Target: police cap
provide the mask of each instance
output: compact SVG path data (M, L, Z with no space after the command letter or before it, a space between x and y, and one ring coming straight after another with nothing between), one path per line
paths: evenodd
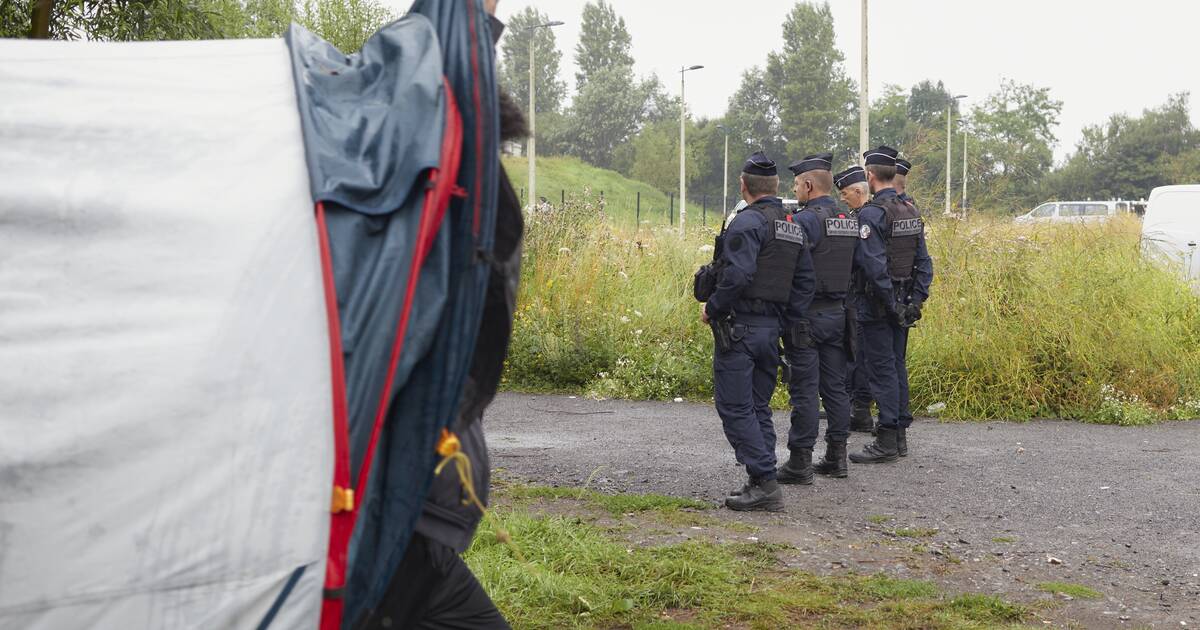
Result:
M807 155L802 160L795 162L788 166L788 169L796 176L806 172L819 170L830 171L832 166L833 154L829 152Z
M863 153L864 160L866 165L896 166L898 151L885 145L881 145L878 147L867 151Z
M767 176L777 176L777 168L775 162L766 156L763 152L759 151L752 154L746 161L741 172L752 175Z
M840 191L845 188L856 183L865 183L867 180L865 171L862 167L855 165L841 172L837 173L834 177L835 184Z
M897 174L902 175L907 175L911 169L911 164L908 160L901 158L896 159Z

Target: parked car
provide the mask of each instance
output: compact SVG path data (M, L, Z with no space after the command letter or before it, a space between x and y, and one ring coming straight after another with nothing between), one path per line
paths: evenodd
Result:
M1119 214L1135 211L1139 202L1113 200L1111 201L1078 201L1050 202L1041 204L1028 213L1016 217L1015 222L1020 223L1063 222L1093 222L1102 221Z
M1200 287L1200 261L1196 256L1197 245L1200 240L1200 185L1175 185L1154 188L1151 193L1143 221L1141 242L1144 255L1163 261L1183 274L1196 285Z

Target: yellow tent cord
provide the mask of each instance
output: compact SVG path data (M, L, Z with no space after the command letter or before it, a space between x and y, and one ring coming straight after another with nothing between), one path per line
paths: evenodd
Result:
M472 504L479 509L484 520L491 520L491 515L478 497L473 480L472 467L470 459L461 449L461 441L456 435L447 429L443 429L436 447L436 452L443 458L435 468L435 475L440 475L447 465L453 462L467 497L463 502L464 506ZM496 540L510 547L519 562L526 563L523 555L508 532L493 522L492 526L495 532Z

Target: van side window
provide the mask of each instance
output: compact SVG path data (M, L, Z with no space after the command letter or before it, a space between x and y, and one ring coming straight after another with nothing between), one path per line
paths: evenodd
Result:
M1108 207L1104 204L1088 204L1083 207L1083 215L1088 216L1107 216L1109 213Z
M1048 203L1038 207L1032 212L1032 216L1037 217L1053 217L1056 204Z

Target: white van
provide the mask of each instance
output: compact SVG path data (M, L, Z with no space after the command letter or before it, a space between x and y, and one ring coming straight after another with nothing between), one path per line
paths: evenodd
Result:
M1028 213L1015 217L1015 222L1020 223L1061 222L1093 222L1102 221L1118 214L1127 213L1133 210L1134 202L1113 200L1111 201L1078 201L1050 202L1041 204Z
M1154 188L1151 193L1143 222L1141 243L1144 254L1154 259L1161 260L1182 273L1195 284L1200 280L1200 260L1196 255L1197 245L1200 241L1200 185L1174 185Z

